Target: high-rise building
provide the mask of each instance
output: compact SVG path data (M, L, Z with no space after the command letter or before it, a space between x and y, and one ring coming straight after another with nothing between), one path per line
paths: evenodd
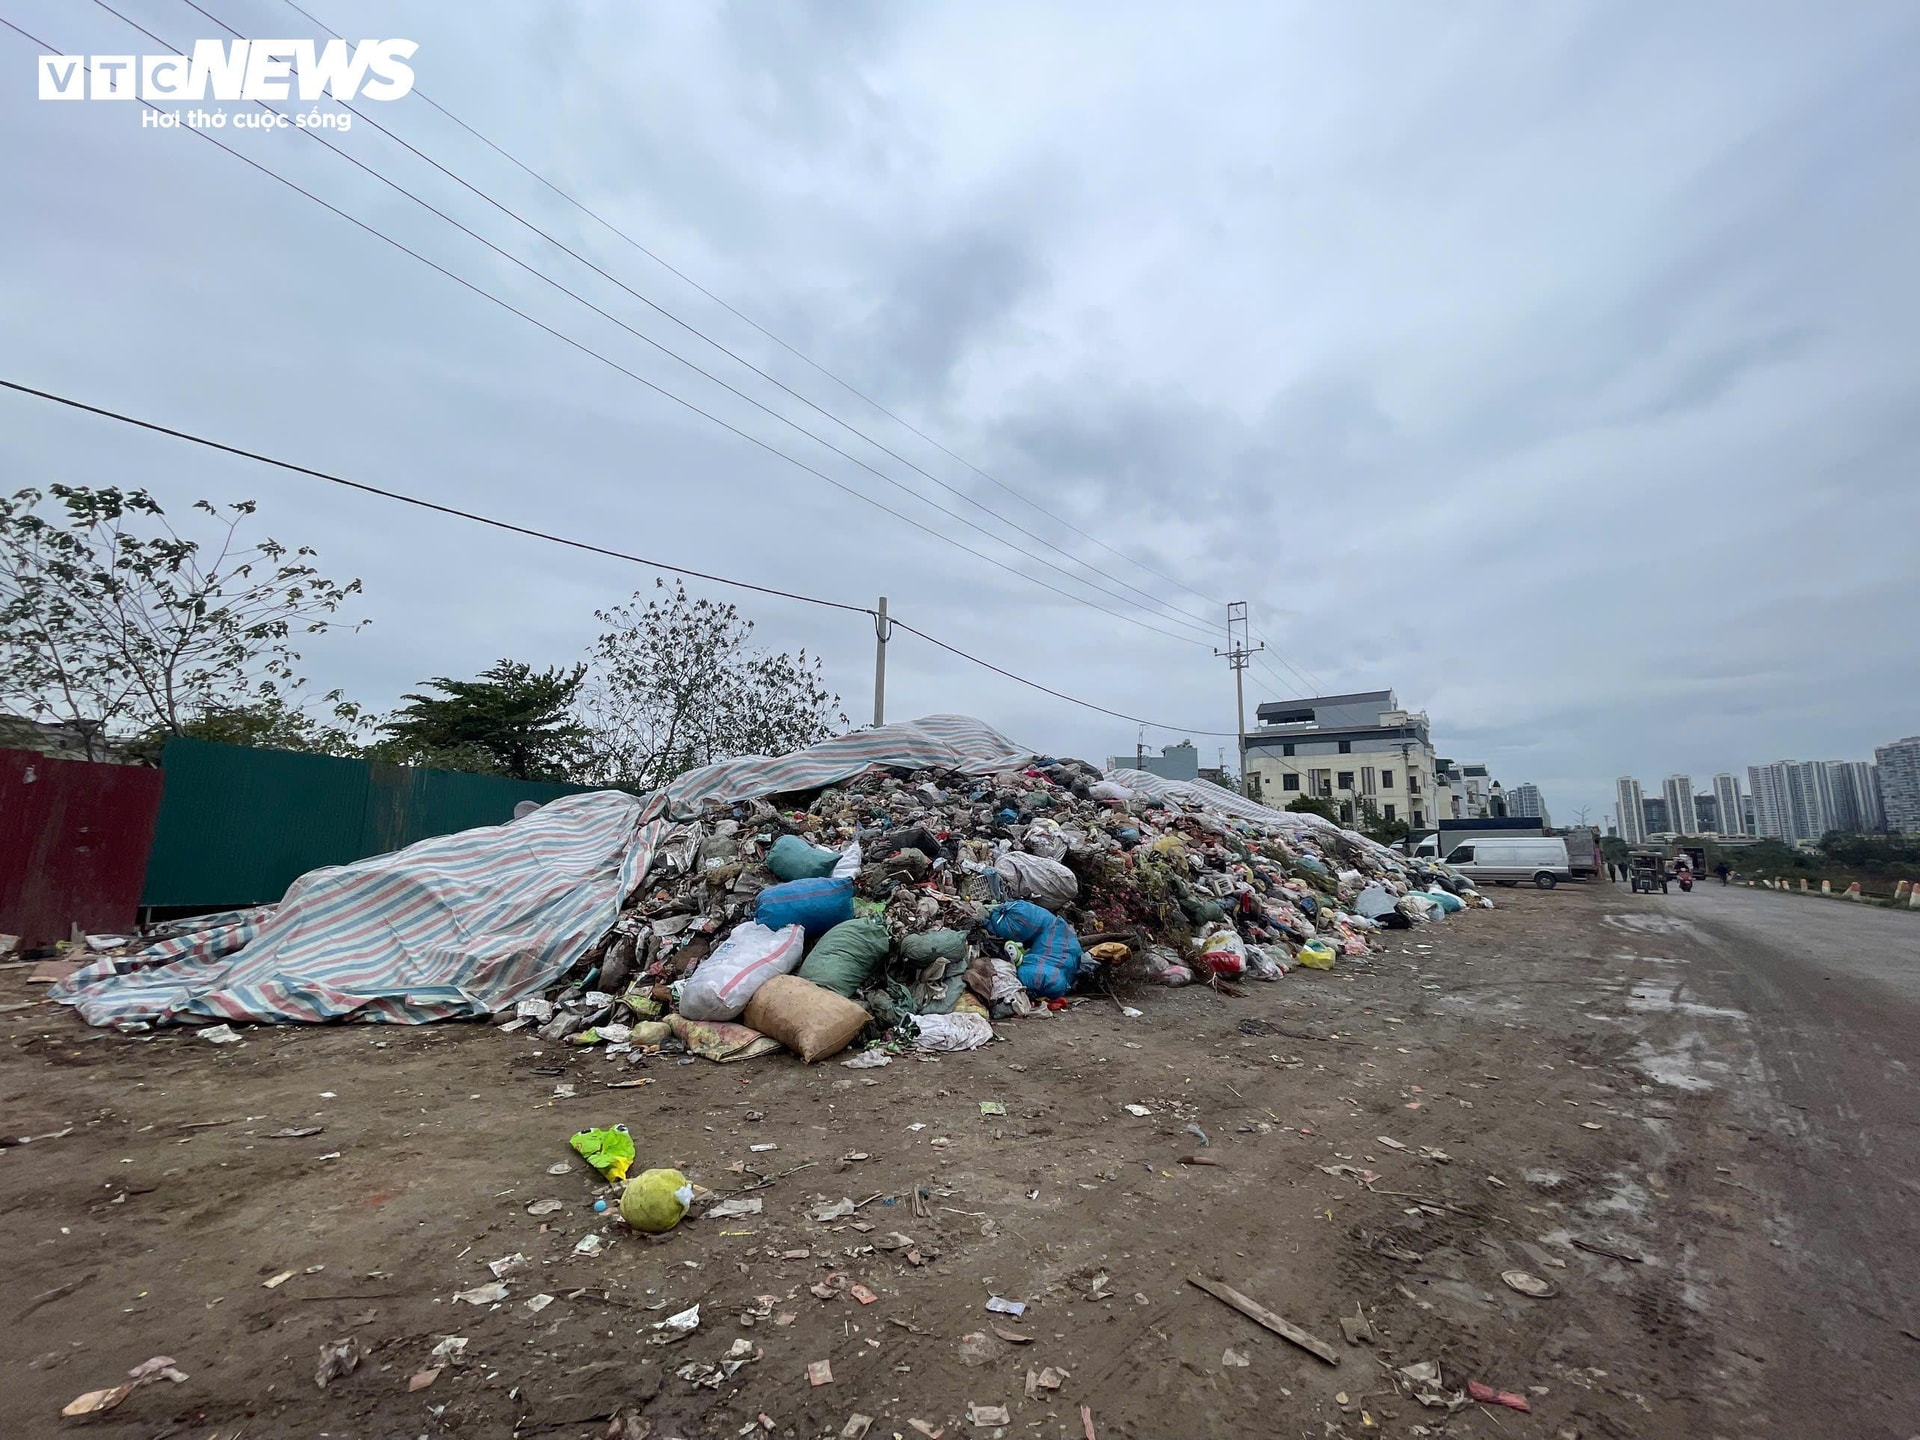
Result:
M1631 845L1644 843L1647 833L1644 822L1642 787L1636 778L1624 776L1616 780L1616 823L1620 837Z
M1667 805L1664 797L1648 796L1642 802L1643 827L1647 837L1671 832L1670 819Z
M1818 841L1827 831L1836 828L1836 806L1829 767L1826 762L1779 761L1769 765L1748 767L1749 785L1754 795L1758 836L1781 839L1790 844Z
M1792 837L1795 841L1817 841L1833 827L1833 808L1828 771L1824 762L1786 762L1787 789Z
M1846 832L1876 833L1886 828L1876 766L1870 762L1853 761L1849 762L1827 762L1828 781L1833 805L1832 828Z
M1920 834L1920 736L1913 736L1874 749L1877 775L1887 829L1897 833Z
M1745 834L1743 798L1737 777L1730 773L1715 774L1712 783L1718 830L1722 835L1737 836Z
M1700 835L1724 833L1720 824L1717 798L1713 793L1703 790L1693 796L1695 815Z
M1663 783L1663 794L1668 820L1668 828L1678 834L1696 834L1699 828L1694 808L1691 779L1683 775L1669 775Z
M1516 786L1506 792L1507 814L1512 817L1540 819L1543 828L1552 825L1540 788L1530 781Z
M1749 793L1742 796L1742 827L1744 835L1751 837L1757 837L1756 806L1754 796Z

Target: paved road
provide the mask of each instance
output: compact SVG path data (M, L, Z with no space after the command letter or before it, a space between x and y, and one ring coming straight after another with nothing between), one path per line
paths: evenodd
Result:
M1789 1416L1803 1417L1807 1433L1905 1438L1920 1432L1920 914L1709 884L1691 893L1642 898L1641 905L1690 924L1677 935L1700 949L1686 967L1687 1000L1745 1013L1744 1036L1727 1044L1758 1055L1744 1099L1778 1145L1782 1160L1772 1177L1771 1247L1758 1250L1751 1278L1777 1318L1766 1374L1781 1434L1794 1433Z

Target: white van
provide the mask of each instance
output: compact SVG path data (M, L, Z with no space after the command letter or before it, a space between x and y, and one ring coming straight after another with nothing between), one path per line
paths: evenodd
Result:
M1483 836L1457 846L1445 858L1445 862L1476 882L1489 881L1509 886L1528 879L1541 889L1551 889L1561 880L1571 879L1571 870L1564 840L1558 837L1487 838Z

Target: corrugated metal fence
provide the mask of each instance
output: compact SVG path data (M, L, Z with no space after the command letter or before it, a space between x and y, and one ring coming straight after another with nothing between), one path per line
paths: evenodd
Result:
M162 775L151 768L56 759L37 752L0 749L0 932L19 936L26 948L68 938L73 924L93 933L125 931L133 925L162 789Z
M161 756L165 782L141 904L148 907L222 908L278 900L292 881L308 870L396 850L423 838L509 821L519 800L548 801L587 788L174 738Z

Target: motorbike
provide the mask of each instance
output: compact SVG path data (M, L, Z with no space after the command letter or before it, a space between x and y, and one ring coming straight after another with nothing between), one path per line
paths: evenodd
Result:
M1690 870L1681 869L1676 877L1683 893L1690 892L1693 887L1693 878Z

